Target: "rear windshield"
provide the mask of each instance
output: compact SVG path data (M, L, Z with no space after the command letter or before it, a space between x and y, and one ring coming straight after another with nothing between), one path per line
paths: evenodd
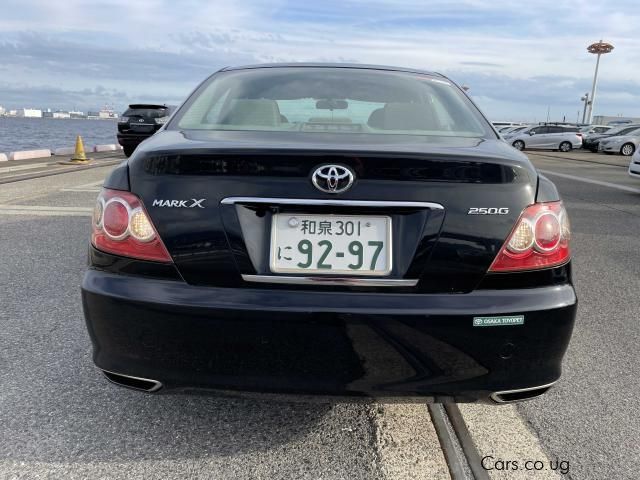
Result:
M219 73L203 84L190 98L169 127L188 130L220 130L349 133L384 135L391 134L486 137L494 135L488 124L468 98L447 80L426 75L353 68L280 67L241 70Z
M139 116L147 118L158 118L163 117L169 115L168 108L140 109L136 109L128 108L122 116L128 117L129 116Z

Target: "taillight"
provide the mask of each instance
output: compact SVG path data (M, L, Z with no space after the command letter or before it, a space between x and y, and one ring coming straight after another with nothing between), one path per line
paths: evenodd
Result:
M558 202L540 203L529 206L524 210L515 226L488 271L495 272L520 271L547 268L564 264L570 260L570 224L565 208L559 200Z
M140 259L164 262L172 262L171 258L163 243L158 235L139 198L130 192L103 189L98 197L94 211L92 224L92 243L97 249L118 255Z

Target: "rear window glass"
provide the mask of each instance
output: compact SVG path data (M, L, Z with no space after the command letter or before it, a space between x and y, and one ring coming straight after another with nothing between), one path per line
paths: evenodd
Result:
M158 118L163 117L169 115L167 108L151 109L133 109L129 108L124 112L123 116L127 117L130 116L139 116L147 118Z
M488 124L469 100L450 81L427 75L352 68L279 67L241 70L219 73L203 84L187 102L169 128L176 127L180 129L303 132L334 133L434 135L483 137L492 135Z

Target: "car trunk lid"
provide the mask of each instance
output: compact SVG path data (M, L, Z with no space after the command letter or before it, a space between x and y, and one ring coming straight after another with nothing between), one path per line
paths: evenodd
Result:
M278 141L278 135L261 134L165 132L153 139L143 154L134 158L130 165L131 190L140 196L183 278L191 284L261 288L292 288L274 283L254 283L251 279L273 275L269 265L271 221L276 213L335 215L389 215L393 226L393 269L385 279L416 281L398 282L397 286L409 292L467 292L480 282L523 209L535 200L537 176L527 159L500 141L436 137L428 141L400 135L359 145L360 138L341 137L344 142L322 142L324 135L309 133L303 141ZM344 165L354 172L356 180L350 189L338 195L325 193L314 187L310 177L319 165ZM316 284L299 288L326 288ZM358 287L337 284L337 289ZM375 286L383 291L389 286Z

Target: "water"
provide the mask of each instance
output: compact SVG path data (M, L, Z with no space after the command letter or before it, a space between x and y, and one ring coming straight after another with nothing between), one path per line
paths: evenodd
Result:
M117 122L113 120L58 119L44 118L24 118L0 117L0 153L7 153L12 151L36 149L53 149L61 147L74 147L76 135L81 135L86 149L90 149L97 144L116 144Z

